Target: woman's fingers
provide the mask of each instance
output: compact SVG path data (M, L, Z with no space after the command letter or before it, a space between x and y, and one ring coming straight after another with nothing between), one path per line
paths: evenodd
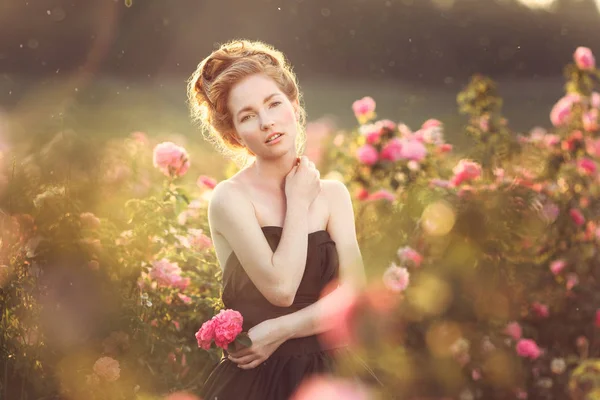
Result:
M232 357L234 358L238 358L252 354L253 354L253 352L250 347L245 347L247 348L242 348L241 350L234 352L229 353L229 357L228 358Z
M262 359L257 359L245 365L238 365L239 368L244 369L246 370L255 368L256 367L261 364L264 360Z
M233 362L237 364L247 364L251 362L257 358L257 355L253 354L243 356L239 357L234 357L230 355L228 358Z

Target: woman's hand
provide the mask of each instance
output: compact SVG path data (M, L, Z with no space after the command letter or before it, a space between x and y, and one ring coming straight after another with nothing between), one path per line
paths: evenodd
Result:
M292 168L286 177L285 182L285 193L288 201L299 202L308 206L316 199L321 190L320 173L313 162L309 160L306 156L301 156L298 164Z
M252 342L252 346L240 350L229 354L229 360L237 364L239 368L246 369L251 369L256 367L270 357L273 353L287 338L285 331L277 318L266 320L250 329L248 335Z

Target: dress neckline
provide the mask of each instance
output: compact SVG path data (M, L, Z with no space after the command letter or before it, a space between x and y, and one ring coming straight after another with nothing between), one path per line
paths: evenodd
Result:
M323 236L325 241L333 241L329 233L326 229L322 229L315 231L308 233L308 237L311 241L311 244L315 242L312 240ZM233 258L237 258L237 256L233 250L226 259L225 264L222 271L223 275L223 280L224 282L226 277L231 273L231 268L226 268L231 262ZM268 225L266 226L262 226L260 227L264 235L268 230L277 231L282 231L284 227L273 225Z
M283 227L274 225L268 225L266 226L261 226L261 229L264 230L274 229L277 230L283 230ZM321 234L325 233L325 234L329 235L329 233L328 231L324 229L321 229L316 231L310 232L309 231L308 236L312 236L314 235Z

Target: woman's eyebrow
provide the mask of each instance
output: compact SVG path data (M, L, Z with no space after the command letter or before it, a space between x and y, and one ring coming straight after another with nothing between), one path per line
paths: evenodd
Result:
M277 95L279 95L279 93L272 93L264 99L263 104L267 102L273 97ZM251 106L247 106L238 111L237 115L245 111L249 111L253 109L252 108Z

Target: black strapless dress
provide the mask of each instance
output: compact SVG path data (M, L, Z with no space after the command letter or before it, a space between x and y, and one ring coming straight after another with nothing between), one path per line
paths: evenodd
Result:
M252 370L243 370L226 358L222 358L208 377L199 394L203 400L286 400L292 395L304 379L313 374L333 373L335 356L340 349L326 349L316 336L287 340L264 362ZM306 268L293 303L290 307L280 307L272 305L259 291L251 281L234 253L229 257L224 268L222 300L226 308L239 311L244 317L243 330L247 332L250 328L264 321L297 311L317 301L322 291L329 282L338 277L339 264L336 246L326 230L309 233ZM264 234L273 251L277 248L283 227L267 226L262 228Z

